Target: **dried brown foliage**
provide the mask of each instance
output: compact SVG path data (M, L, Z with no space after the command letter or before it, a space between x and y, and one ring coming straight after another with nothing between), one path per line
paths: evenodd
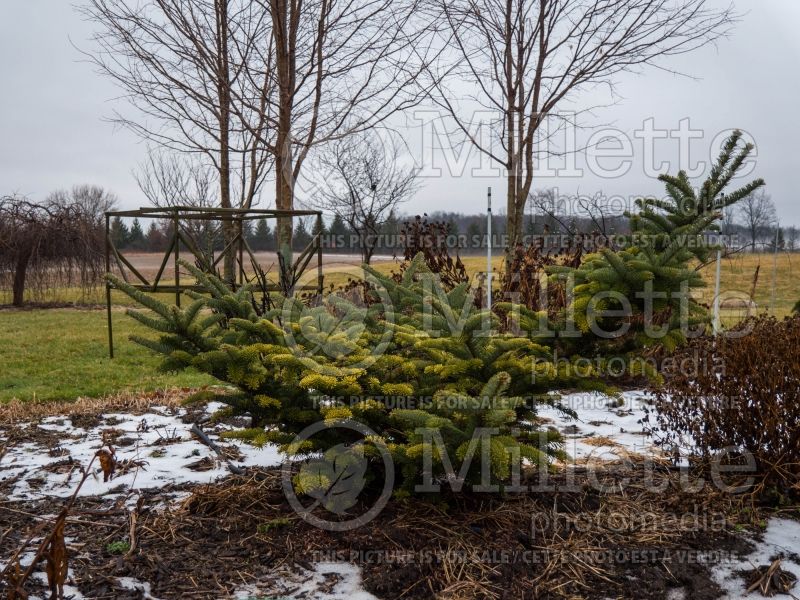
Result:
M560 265L574 268L579 265L583 254L582 238L578 238L575 244L570 241L566 246L549 249L545 247L545 236L539 236L526 246L518 244L507 253L500 279L500 289L496 294L496 300L518 303L533 311L546 310L553 315L566 306L567 296L563 283L552 277L547 277L546 271L547 267Z
M68 571L68 558L64 534L64 530L67 513L63 513L59 518L54 528L48 544L45 555L46 563L46 573L48 582L48 586L51 592L51 600L56 600L63 597L63 587L67 577Z
M454 259L450 254L448 239L450 233L448 224L441 221L429 221L426 214L422 216L417 215L414 219L403 224L400 233L399 240L403 250L402 259L398 272L393 274L398 280L417 254L422 253L426 265L430 271L439 275L441 283L447 291L458 285L470 281L465 266L458 255Z
M764 316L747 320L725 336L697 338L680 350L664 367L665 385L658 393L655 405L657 428L664 433L664 444L680 444L681 438L694 440L695 453L705 457L733 448L754 458L761 484L756 489L786 495L800 496L800 344L800 315L781 320Z
M15 400L6 403L0 404L0 422L7 424L29 421L52 415L75 416L81 417L95 415L105 412L130 412L134 414L142 414L155 405L171 408L180 406L190 394L190 390L186 388L180 389L175 388L144 393L140 392L125 392L103 398L91 398L83 397L69 401L30 402Z
M93 457L83 471L83 475L72 494L56 517L48 534L44 535L29 564L23 572L20 565L20 556L36 536L42 534L50 520L41 520L27 538L12 556L0 574L0 582L4 582L8 589L7 596L8 600L26 600L29 596L23 587L33 573L36 567L42 560L46 560L46 571L48 586L51 592L51 600L63 599L63 587L69 571L68 556L64 531L67 519L73 509L80 490L92 472L92 467L95 459Z
M781 569L781 559L776 559L770 565L757 567L752 572L748 580L749 585L747 589L748 594L758 590L763 597L771 597L777 594L788 594L793 597L790 590L794 587L797 578L792 572Z
M116 461L113 449L110 445L108 449L103 448L97 451L96 455L99 460L103 474L103 481L107 482L113 478L116 466Z

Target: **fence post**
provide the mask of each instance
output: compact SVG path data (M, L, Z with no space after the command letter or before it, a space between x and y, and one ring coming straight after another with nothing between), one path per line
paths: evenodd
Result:
M111 301L111 284L109 280L105 278L108 337L109 347L109 358L114 359L113 336L112 322ZM110 274L110 246L111 242L110 233L110 216L107 212L105 215L105 265L106 275Z
M175 259L174 263L175 269L175 281L176 291L175 289L176 304L179 309L181 305L180 290L179 257L180 257L180 239L178 234L179 230L179 226L178 209L175 210L173 214L173 219L175 239Z

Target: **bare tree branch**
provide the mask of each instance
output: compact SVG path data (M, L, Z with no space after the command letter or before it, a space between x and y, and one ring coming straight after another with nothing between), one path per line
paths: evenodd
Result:
M543 153L537 134L548 119L558 118L558 108L583 89L599 84L612 86L618 74L651 65L666 69L659 59L688 52L713 42L728 31L734 19L732 9L717 10L710 8L708 0L429 0L431 15L447 24L445 41L453 50L457 67L432 76L433 98L452 118L461 132L476 148L502 166L506 170L508 229L512 246L521 238L524 209L531 190L534 173L534 157ZM468 81L475 89L467 100L498 115L488 122L478 122L456 98L447 85L452 81ZM481 127L488 128L493 135L486 137L474 134Z
M418 188L418 169L413 166L403 166L401 146L393 138L387 137L382 139L375 135L359 134L335 142L319 160L319 186L314 205L319 209L340 217L358 237L364 262L369 264L384 226L392 214L396 212L399 205L411 198Z

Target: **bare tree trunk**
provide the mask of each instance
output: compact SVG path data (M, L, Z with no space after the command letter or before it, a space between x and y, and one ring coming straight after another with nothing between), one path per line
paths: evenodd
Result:
M19 256L14 273L12 292L12 306L19 307L24 304L24 298L25 284L27 269L31 257L32 249Z
M222 208L232 208L231 197L230 133L230 104L231 100L230 81L230 71L228 47L228 0L215 0L216 19L217 81L217 89L219 112L219 145L220 157L219 162L220 198L220 204ZM225 255L223 265L223 278L230 283L235 283L235 262L233 242L236 234L236 228L233 222L227 220L222 223L224 246L228 250Z
M281 210L292 210L294 206L294 168L292 152L292 118L293 96L295 85L296 61L295 49L298 12L293 0L270 0L275 46L279 102L276 141L277 153L275 157L276 191L276 209ZM292 263L292 239L293 221L291 217L282 216L277 219L277 248L283 259L283 269L289 269Z

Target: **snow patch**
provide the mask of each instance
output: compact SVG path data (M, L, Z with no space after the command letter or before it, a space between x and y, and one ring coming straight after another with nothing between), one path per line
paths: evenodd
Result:
M136 591L140 592L142 600L159 600L151 594L152 589L150 584L131 577L118 577L117 581L120 587L127 590Z
M99 416L98 425L86 429L74 427L70 418L48 417L39 422L21 425L22 429L31 429L31 441L8 445L7 452L0 463L0 486L6 484L8 500L35 500L48 497L69 497L82 476L80 467L86 467L98 450L110 443L114 448L118 471L111 480L104 483L99 461L95 460L92 473L79 492L81 496L107 495L113 497L144 489L161 488L171 484L208 483L229 474L227 464L218 458L215 452L191 435L191 424L181 421L188 411L183 408L152 407L144 414L109 413ZM220 434L231 427L220 425L205 430L211 440L221 446L230 448L235 456L231 462L239 466L271 466L280 464L283 458L274 444L258 448L242 442L221 439ZM54 447L53 436L36 436L37 431L63 434ZM206 413L214 412L223 405L212 402ZM7 440L4 432L0 431L0 446Z
M644 430L643 420L646 415L645 408L650 400L649 394L643 391L630 391L622 393L621 401L598 392L581 392L561 396L560 404L577 413L578 418L574 419L557 408L543 405L537 408L538 416L546 419L543 427L555 427L565 439L565 451L576 461L606 461L623 459L631 454L650 456L660 454L651 437Z
M301 569L297 571L287 571L276 574L276 579L265 585L255 584L238 589L233 596L238 600L259 600L277 595L283 599L300 599L313 598L317 600L379 600L375 596L363 590L362 584L361 569L354 564L339 562L322 562L314 565L313 570Z
M800 583L800 522L788 519L774 518L768 521L766 529L761 540L752 540L756 548L751 554L739 560L732 560L721 563L712 568L713 579L727 592L725 597L731 600L745 600L763 598L757 590L747 595L745 580L736 572L743 571L748 571L754 568L771 564L777 557L782 559L781 568L794 574Z

